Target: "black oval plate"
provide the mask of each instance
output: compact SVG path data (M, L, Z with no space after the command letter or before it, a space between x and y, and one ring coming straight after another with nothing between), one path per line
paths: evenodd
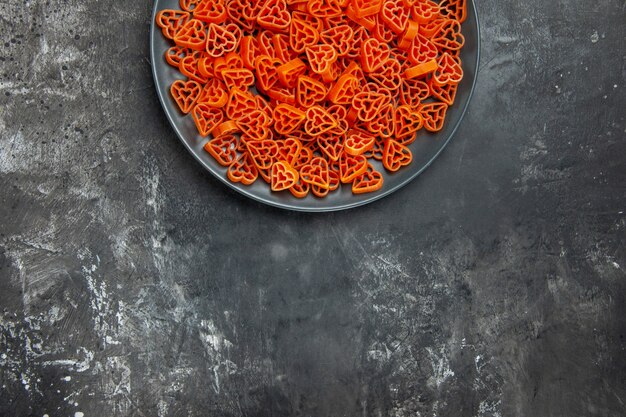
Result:
M462 26L462 32L466 41L461 53L461 58L463 63L464 77L458 88L455 104L448 109L444 129L436 134L426 133L423 128L418 134L416 141L409 146L413 154L413 162L396 173L390 174L376 161L374 165L384 176L384 184L381 190L373 193L358 195L352 194L350 185L343 185L336 191L321 199L310 195L303 199L297 199L287 191L277 193L271 191L269 185L260 179L250 186L230 182L226 177L226 169L218 164L203 148L207 140L199 135L191 117L181 114L169 93L169 87L174 80L184 78L180 73L165 62L164 53L172 45L162 34L160 28L154 24L156 14L159 10L179 8L179 0L155 0L150 33L150 48L153 74L157 92L168 119L183 144L201 164L215 176L228 186L253 199L274 206L291 210L315 212L332 211L347 209L370 203L392 193L407 184L425 170L441 152L457 130L466 111L472 95L476 79L480 52L480 35L478 18L473 0L468 0L468 17Z

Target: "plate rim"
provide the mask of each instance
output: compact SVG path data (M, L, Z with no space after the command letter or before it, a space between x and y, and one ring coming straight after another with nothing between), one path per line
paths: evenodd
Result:
M455 135L465 117L473 97L478 75L480 71L481 43L481 28L475 0L468 0L472 5L473 13L476 24L476 43L477 49L474 75L467 100L463 107L459 118L450 133L436 153L419 169L403 181L380 193L374 194L364 200L319 207L303 207L277 201L257 195L244 188L237 187L224 176L220 175L202 160L186 141L183 135L167 109L164 96L159 88L157 71L155 64L155 32L157 28L155 22L157 11L157 4L162 0L154 0L149 34L150 38L150 63L154 86L161 105L162 110L165 114L171 127L175 132L179 140L198 163L229 188L253 200L273 207L300 212L331 212L347 210L373 203L403 188L424 172L440 155Z

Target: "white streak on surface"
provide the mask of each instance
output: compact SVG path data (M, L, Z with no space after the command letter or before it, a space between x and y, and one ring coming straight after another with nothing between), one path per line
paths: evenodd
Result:
M433 371L433 377L429 380L433 380L438 388L443 383L450 377L454 376L455 374L450 368L449 361L447 356L445 347L440 348L439 352L436 352L432 347L427 347L426 349L429 354Z

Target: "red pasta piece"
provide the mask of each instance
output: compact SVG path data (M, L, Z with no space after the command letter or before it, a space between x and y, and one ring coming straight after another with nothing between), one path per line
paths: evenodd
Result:
M454 103L456 95L458 88L458 84L446 84L441 86L436 83L431 79L428 85L433 97L450 106Z
M342 183L350 183L357 177L367 171L368 164L367 159L362 155L351 155L344 152L341 156L339 160L340 175L340 179Z
M403 0L384 0L380 14L383 21L394 33L399 34L403 32L407 27L409 16L409 9L404 4Z
M341 57L347 55L352 48L354 41L354 32L352 28L346 24L340 24L329 28L320 33L320 37L321 41L329 45L333 46L338 56Z
M424 122L421 114L418 110L412 109L410 106L402 105L396 108L394 118L395 136L395 140L405 145L412 143L415 139L415 135L418 130L422 128Z
M304 53L307 47L317 44L320 36L318 30L310 24L301 19L293 18L290 28L289 43L292 49L297 53Z
M300 11L294 10L292 13L292 19L297 19L302 21L308 24L314 28L320 33L324 29L324 25L322 19L318 17L312 15L307 12L309 11Z
M199 3L200 3L204 0L180 0L179 3L182 10L189 12L193 12Z
M191 111L201 92L201 88L200 84L192 80L187 81L177 80L171 85L170 92L181 111L186 114Z
M323 198L327 196L330 192L336 190L340 184L339 173L329 168L329 188L324 188L314 185L310 186L311 191L316 197Z
M258 40L252 36L249 35L242 38L240 44L240 52L242 60L244 67L251 70L255 70L255 63L256 59L261 53Z
M205 22L195 19L190 19L180 26L174 37L174 41L177 45L195 50L203 50L207 39Z
M391 47L397 43L397 34L384 23L381 16L377 15L378 16L374 16L375 25L370 31L372 36L377 40L383 44L389 45L391 49ZM397 48L393 48L394 50Z
M439 5L435 2L431 0L421 0L414 3L411 12L412 18L421 25L425 25L434 20L438 19L440 16L440 9Z
M317 143L319 147L322 152L329 160L333 161L337 161L340 157L344 147L344 142L342 137L335 135L323 135L317 137Z
M224 57L228 69L244 69L244 65L242 57L237 53L235 52L228 52ZM222 58L217 58L220 59Z
M212 107L221 108L227 105L228 99L228 93L224 85L219 79L213 78L206 83L203 88L198 99L198 103L204 103Z
M440 86L443 86L449 84L457 84L463 79L463 71L460 64L456 58L447 53L443 53L439 58L437 62L438 68L434 71L432 79L433 84Z
M313 152L311 148L303 146L300 150L300 151L297 157L294 161L293 164L294 168L298 169L312 159L313 155Z
M447 104L440 102L435 102L433 103L428 103L421 106L420 112L424 121L424 128L431 132L436 132L440 131L443 127L448 106Z
M268 138L270 134L270 128L272 120L270 118L265 112L255 109L244 114L236 120L236 122L241 131L251 140L262 140Z
M197 2L197 5L193 11L194 18L198 19L205 22L219 24L225 22L228 16L224 0L203 0Z
M286 31L291 23L291 16L287 8L287 6L284 0L266 0L262 7L259 9L257 17L257 23L263 28L274 31Z
M260 110L264 111L267 115L271 117L273 113L273 111L272 107L264 97L260 95L255 95L254 98L257 104L257 108Z
M367 168L365 172L358 176L354 178L352 185L352 190L353 194L360 194L369 193L377 191L381 189L384 183L384 179L381 173L377 171L373 168L371 164L367 164Z
M271 168L271 187L272 191L281 191L286 190L290 188L297 183L299 179L299 172L285 161L280 161L273 164Z
M222 110L212 107L205 103L200 103L195 105L192 111L192 117L201 136L205 137L209 135L213 129L223 121L224 117Z
M401 70L401 65L396 59L388 58L379 69L369 74L369 78L384 88L389 91L395 91L399 89L402 83Z
M246 69L227 69L221 71L222 77L226 86L228 89L237 88L243 91L255 84L255 80L254 75L250 70Z
M402 81L401 92L399 99L400 104L408 105L412 108L418 108L422 101L427 99L431 93L431 89L427 83L418 79L406 79Z
M352 48L347 52L346 57L352 59L360 59L362 43L364 42L369 35L365 27L359 25L355 28L353 27L354 36L353 37ZM355 61L351 61L355 63Z
M248 1L238 0L239 13L247 23L248 25L252 26L252 29L245 29L251 32L255 28L256 24L256 18L258 15L260 7L263 6L263 2L259 0Z
M306 48L306 55L312 71L321 75L327 74L331 69L331 65L337 60L338 56L336 51L333 46L325 44L318 44Z
M241 117L251 111L256 109L257 106L255 98L249 92L245 92L237 88L231 88L226 106L226 114L230 119L235 120Z
M213 137L217 137L222 135L235 134L240 132L239 128L237 125L236 121L232 120L227 120L218 125L210 132Z
M214 157L214 158L221 166L230 166L237 158L237 153L236 149L237 145L237 137L234 135L221 135L207 142L204 146L204 150Z
M285 34L275 34L272 38L272 42L274 47L275 55L277 58L283 62L287 62L297 58L298 54L294 51L292 49L289 43L289 36Z
M195 56L191 55L182 59L179 64L179 69L181 73L190 79L198 82L201 84L205 84L208 80L200 72L198 68L198 61Z
M176 68L179 68L180 61L187 56L192 55L194 51L192 49L179 46L173 46L166 51L165 57L167 62L172 66Z
M282 103L295 104L296 100L295 95L295 89L291 89L281 85L277 85L265 93L272 99L273 105L276 105Z
M291 105L285 103L281 103L276 106L273 113L274 121L274 127L277 133L286 135L291 133L300 127L306 118L305 112Z
M258 177L258 170L254 164L251 157L248 153L242 153L229 167L227 171L227 175L230 181L237 183L240 182L245 185L249 185L255 182Z
M436 46L442 49L455 51L460 50L463 46L465 41L461 31L461 26L458 21L450 19L446 19L437 29L431 38L432 43Z
M376 114L380 112L383 106L388 103L389 99L384 94L376 92L362 92L355 95L352 101L352 108L356 113L356 117L363 122L367 122L373 120L376 116Z
M362 69L358 63L353 61L345 68L343 75L344 74L348 74L352 75L356 77L360 85L365 84L366 80L365 76Z
M289 188L289 190L294 197L301 199L306 198L309 193L311 189L311 186L300 178L299 178L298 182L297 182Z
M253 5L249 2L245 0L229 0L226 4L226 8L227 14L231 21L241 28L241 30L251 33L256 28L256 16L257 12L253 10Z
M216 58L224 55L229 52L234 51L238 45L238 41L241 37L241 31L238 26L231 24L224 26L222 26L212 23L208 27L208 31L206 37L206 52L212 57Z
M197 67L200 74L208 80L215 78L215 73L213 68L214 64L214 59L206 54L202 54L197 60Z
M352 3L358 17L363 17L377 14L381 10L382 6L382 0L354 0Z
M361 49L361 66L364 72L373 72L382 66L389 57L390 53L388 46L383 44L376 39L370 38L363 42Z
M324 18L332 17L340 15L342 11L341 7L338 1L334 0L307 0L307 11L312 15L317 17Z
M382 161L383 157L383 152L385 143L387 138L377 137L374 142L374 146L371 150L366 152L364 155L368 158L372 158L379 161Z
M455 20L461 23L465 22L467 15L467 0L442 0L439 6L441 10L441 15Z
M396 172L401 168L411 163L412 159L412 153L407 147L392 139L387 139L383 153L383 164L386 169L392 172Z
M261 55L266 55L272 58L277 58L273 42L273 38L274 32L267 30L262 30L257 34L257 38L261 52Z
M300 177L303 181L315 186L325 189L329 189L330 187L328 162L323 157L314 157L306 164L301 167L299 171Z
M256 60L256 65L257 87L261 90L267 92L277 84L279 80L277 69L282 63L278 59L265 55L261 55Z
M279 161L286 161L291 165L295 167L299 160L301 152L303 146L302 142L298 139L293 137L289 137L283 140L277 140L276 142L278 146L278 154L276 158Z
M365 124L369 132L377 135L383 138L387 138L393 136L395 131L395 110L393 104L388 104L383 106L373 119Z
M305 132L312 136L318 136L327 132L337 126L337 121L322 107L316 105L309 108L306 112Z
M174 39L178 31L191 17L190 13L184 11L168 9L165 9L158 12L156 16L156 23L161 29L164 36L169 39Z
M347 154L356 156L363 154L370 150L374 148L375 137L365 132L353 130L353 131L349 133L345 142L344 150Z
M419 33L419 24L415 21L409 19L406 30L402 34L398 42L398 48L405 50L412 46L413 41Z
M299 58L296 58L276 68L278 78L282 85L286 87L291 88L295 87L300 76L305 74L307 67L305 63Z
M433 59L427 62L419 64L415 66L409 68L404 71L403 75L405 79L411 79L425 76L437 70L438 66L437 61Z
M257 168L263 170L270 169L275 160L278 155L278 144L274 141L265 139L263 140L250 140L246 141L247 150Z
M333 86L328 93L328 100L335 104L350 104L353 98L357 91L359 84L358 80L355 76L348 74L343 74L337 81Z

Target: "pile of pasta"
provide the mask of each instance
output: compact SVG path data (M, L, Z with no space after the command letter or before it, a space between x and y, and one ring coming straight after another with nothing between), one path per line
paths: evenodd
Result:
M248 185L262 178L275 192L287 190L300 199L310 194L323 198L342 184L350 184L354 194L378 191L385 179L372 162L379 160L386 171L395 172L410 164L414 156L409 147L420 129L435 133L443 128L448 107L453 104L463 72L459 55L465 41L460 28L467 15L466 0L256 0L180 0L180 10L167 9L157 12L156 22L173 45L164 58L187 78L173 82L169 90L182 113L191 115L200 135L209 138L204 148L220 164L226 167L228 180Z

